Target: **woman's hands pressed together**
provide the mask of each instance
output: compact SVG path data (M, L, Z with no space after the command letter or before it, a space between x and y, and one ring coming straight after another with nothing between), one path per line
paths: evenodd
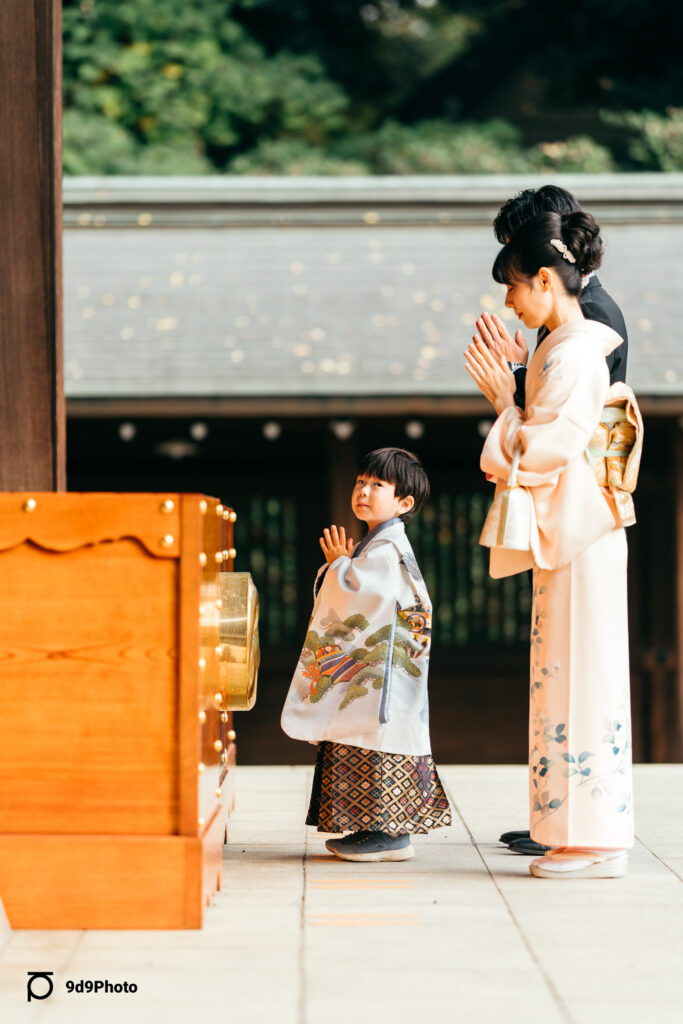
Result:
M522 331L518 330L513 338L509 333L498 315L483 312L476 324L478 334L473 337L474 342L480 339L492 351L501 355L508 361L526 365L529 357L528 347Z
M465 366L481 392L491 403L499 415L505 408L514 407L514 398L516 387L515 378L508 365L506 358L501 354L493 352L478 338L473 340L465 351Z
M356 546L353 540L346 538L345 528L333 525L328 528L324 528L323 535L319 540L326 562L330 565L338 558L342 556L351 557Z

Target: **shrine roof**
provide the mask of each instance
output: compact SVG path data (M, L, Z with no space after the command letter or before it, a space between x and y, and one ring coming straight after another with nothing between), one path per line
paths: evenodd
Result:
M482 307L497 312L518 326L490 272L498 247L489 226L494 212L507 197L541 178L310 179L68 179L65 183L65 375L67 398L475 395L461 355ZM621 175L554 178L573 190L602 223L607 252L599 278L624 311L629 333L629 382L641 396L683 395L683 348L679 342L678 320L683 286L683 175Z

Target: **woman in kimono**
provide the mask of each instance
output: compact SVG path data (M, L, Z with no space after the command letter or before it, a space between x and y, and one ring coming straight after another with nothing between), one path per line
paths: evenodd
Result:
M320 541L326 563L318 573L314 589L315 601L309 628L282 713L282 728L291 737L319 744L307 823L326 833L351 833L341 838L327 840L326 847L339 858L352 861L403 861L414 856L409 836L451 824L449 804L431 756L428 713L427 679L431 634L431 602L403 526L416 513L430 494L424 469L414 454L397 448L384 448L368 454L359 466L351 503L355 516L368 525L368 532L358 546L347 540L343 528L329 527Z
M582 278L601 263L602 244L597 223L585 211L566 215L542 214L520 229L499 254L493 267L494 280L507 286L506 304L528 328L547 327L549 332L532 357L527 376L525 412L514 405L515 382L506 362L481 344L472 344L465 353L467 369L499 414L482 448L481 469L501 487L505 486L516 449L521 448L518 483L529 489L532 501L531 552L491 549L491 574L500 577L533 568L529 789L531 837L551 850L530 864L532 875L551 878L612 877L624 874L633 837L625 532L610 492L598 485L585 452L601 420L610 381L605 358L622 340L605 324L584 319L579 302Z

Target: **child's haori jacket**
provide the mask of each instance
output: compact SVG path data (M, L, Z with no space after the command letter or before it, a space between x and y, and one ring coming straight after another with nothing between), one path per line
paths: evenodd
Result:
M380 751L417 756L430 754L427 683L431 635L431 603L402 521L398 517L374 528L356 548L352 557L342 556L318 573L314 590L315 600L309 628L280 719L284 731L293 738L311 742L328 740Z

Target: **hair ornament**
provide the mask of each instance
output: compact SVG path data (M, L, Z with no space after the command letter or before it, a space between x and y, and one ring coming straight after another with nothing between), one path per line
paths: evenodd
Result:
M576 257L571 252L566 244L558 238L551 238L549 244L562 254L563 258L567 260L572 264L576 264Z

